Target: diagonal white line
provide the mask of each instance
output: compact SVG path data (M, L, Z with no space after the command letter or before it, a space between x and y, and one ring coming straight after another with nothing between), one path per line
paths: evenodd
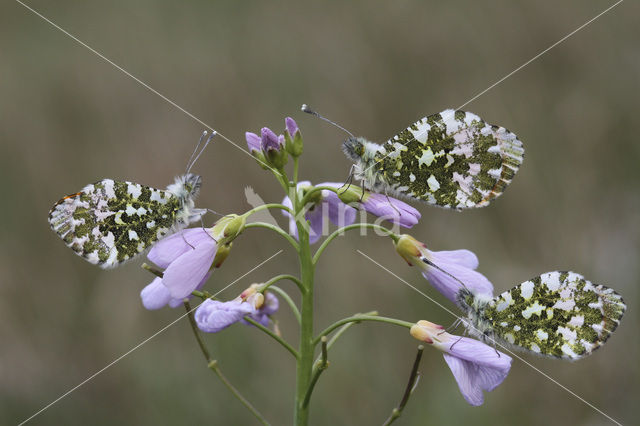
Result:
M185 317L196 309L201 304L199 304L189 311L174 320L147 338L142 341L120 356L63 394L17 425L22 426L82 386L93 379L112 366L157 336L162 333ZM251 269L247 272L236 279L212 296L216 296L275 257L280 254L283 250L280 250Z
M495 345L499 346L504 350L542 375L546 378L560 387L611 421L620 426L623 425L574 392L533 365L508 348L498 342L492 341ZM360 254L396 278L415 291L431 301L452 315L458 320L465 320L452 311L430 297L384 266L361 251L359 250L355 250ZM470 323L470 327L476 329Z
M82 41L31 7L19 0L15 1L24 7L84 47L117 69L150 91L200 124L213 131L219 136L232 145L244 153L279 175L280 173L261 160L255 157L246 150L190 112L137 77L98 51Z
M624 1L625 0L620 0L615 3L565 36L533 57L494 83L458 107L456 108L459 110L475 100L519 71L548 52L596 20Z
M530 59L500 79L455 109L459 110L475 100L507 79L551 50L599 18L624 1L625 0L620 0L615 3L577 28ZM372 167L381 162L391 154L390 152L363 171L363 174Z

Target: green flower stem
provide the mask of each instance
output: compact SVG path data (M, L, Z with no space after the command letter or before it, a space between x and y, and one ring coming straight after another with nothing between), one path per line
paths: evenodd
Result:
M297 351L283 339L272 331L258 322L254 320L248 316L245 316L244 319L245 320L267 334L279 343L297 359L300 357Z
M287 175L284 169L280 169L278 175L276 175L276 177L281 186L287 195L289 195L289 180Z
M360 322L350 322L340 327L340 328L332 337L328 342L327 349L331 349L331 348L342 334L343 334L350 328ZM363 314L355 314L358 315L377 316L379 312L375 311L371 311ZM315 363L313 364L317 366L320 360L320 356L316 358ZM314 368L314 374L315 372L315 367Z
M269 424L256 408L244 397L240 393L222 373L217 361L212 359L209 352L204 343L197 328L193 314L193 311L188 301L185 301L184 304L192 330L200 348L207 362L209 368L214 372L233 395L253 414L260 423L268 426Z
M329 365L328 361L327 340L326 336L322 336L321 343L322 343L321 358L320 360L316 362L309 387L307 390L302 406L307 407L309 403L311 395L320 375Z
M292 275L288 274L283 274L272 278L263 284L260 290L262 292L270 287L275 283L281 280L289 280L295 283L301 291L304 291L304 287L301 281L296 277Z
M293 170L294 168L293 175L293 186L294 188L297 187L298 180L299 162L299 158L298 156L294 156L293 159L294 165Z
M141 267L154 275L158 277L163 278L163 272L152 266L147 264L148 263L143 263L141 266Z
M348 323L343 325L332 337L328 342L327 349L330 349L341 336L343 334L351 327L359 323L360 322L350 322ZM375 311L371 311L363 314L357 314L355 315L377 316L379 312Z
M399 240L399 236L394 233L386 227L380 225L369 223L357 223L351 225L345 226L337 229L325 239L317 250L314 255L313 260L314 266L318 261L319 257L332 240L339 236L343 233L349 230L356 229L368 228L377 230L382 232L386 235L390 237L395 241Z
M269 204L264 204L256 207L246 212L242 215L246 218L250 216L252 214L265 210L270 209L275 209L288 211L291 215L294 212L288 207L282 204L276 203L267 203Z
M419 345L418 349L406 388L400 403L397 407L393 409L391 414L388 419L384 422L383 426L387 426L391 424L398 418L399 418L413 391L419 377L418 369L420 364L424 347L423 345Z
M270 290L278 294L284 299L291 309L299 325L301 322L301 316L299 311L295 303L287 293L283 290L276 286L270 285Z
M314 275L315 269L312 257L307 226L304 216L299 214L304 205L300 203L297 191L293 191L292 203L294 208L299 238L299 252L300 274L303 285L301 309L301 317L299 347L299 356L296 368L296 393L294 413L294 425L299 426L304 426L308 425L309 407L302 405L310 384L313 365L314 350L313 337L313 311Z
M246 225L245 228L255 228L259 227L269 229L279 234L287 240L293 247L297 251L299 251L299 245L297 241L290 235L278 226L267 223L261 222L253 222Z
M342 187L337 188L329 186L314 186L313 188L309 189L309 190L302 199L300 205L304 206L309 203L309 201L317 191L328 190L335 193L339 193L339 191Z
M345 318L334 323L321 332L318 337L313 340L313 346L316 346L320 341L322 337L328 335L329 333L345 324L352 322L371 321L382 322L400 326L405 327L410 329L414 324L414 323L392 318L382 317L371 315L362 315L358 314L351 317Z

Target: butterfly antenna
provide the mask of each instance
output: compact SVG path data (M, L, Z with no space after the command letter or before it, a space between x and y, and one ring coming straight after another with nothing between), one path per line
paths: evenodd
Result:
M431 266L437 269L452 278L459 283L466 289L468 289L466 285L460 280L456 277L448 272L444 270L437 265L432 262L425 257L422 257L421 260Z
M189 160L187 168L185 174L188 174L193 166L195 164L210 142L217 133L214 129L207 138L208 132L205 130L202 134L196 147ZM201 144L202 148L200 149Z
M312 110L305 104L303 104L301 108L302 111L309 114L313 115L327 122L340 129L346 133L353 138L356 138L353 134L343 127L332 121L324 117L318 113Z

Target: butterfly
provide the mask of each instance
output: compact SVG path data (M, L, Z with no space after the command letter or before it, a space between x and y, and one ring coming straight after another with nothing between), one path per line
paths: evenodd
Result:
M48 221L52 230L77 254L89 262L105 269L116 267L142 253L163 237L180 230L199 219L208 210L194 208L194 201L198 194L202 183L201 176L188 172L216 132L210 135L199 154L193 157L208 132L204 132L189 162L186 173L175 178L175 182L169 185L166 190L158 189L132 182L104 179L86 186L79 192L63 197L51 209L48 216Z
M458 304L467 316L463 321L471 335L486 341L528 351L548 357L576 360L585 357L604 344L619 324L627 306L620 295L610 288L592 283L579 274L572 272L552 271L533 278L493 298L487 296L475 295L464 286L457 294Z
M448 110L425 117L390 139L383 146L359 137L351 137L343 143L343 150L348 158L354 162L354 176L362 182L366 188L374 192L385 193L417 200L441 207L459 210L486 206L492 200L500 195L511 181L523 161L524 150L521 142L516 135L503 127L488 124L472 112Z

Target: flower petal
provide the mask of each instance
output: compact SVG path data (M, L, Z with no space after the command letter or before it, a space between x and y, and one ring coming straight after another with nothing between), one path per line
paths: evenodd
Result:
M261 138L257 134L250 132L246 132L245 135L246 141L250 152L256 151L260 151L261 149Z
M160 277L156 277L153 281L142 289L140 296L144 307L149 310L157 310L167 305L171 299L169 291L162 283L162 279Z
M217 245L210 237L208 241L203 241L193 249L187 252L182 255L168 266L164 273L163 283L170 291L171 297L176 298L183 298L188 296L202 281L211 266L217 250Z
M281 142L278 136L270 129L264 126L261 130L261 143L262 149L265 153L269 150L279 150L281 147ZM282 143L285 143L283 138Z
M255 309L248 303L236 300L226 302L214 301L208 298L196 309L195 316L196 323L199 329L203 331L212 333L217 332L241 320L246 315L255 312Z
M508 374L512 359L508 356L481 342L466 338L461 338L450 345L453 347L447 353L443 354L445 359L458 383L461 392L469 404L477 406L483 404L483 396L482 391L491 391L501 384Z
M447 354L443 354L444 358L452 372L458 384L460 391L468 403L474 406L482 405L483 401L483 395L482 390L475 382L475 377L477 373L477 368L473 363Z
M454 263L471 269L475 269L478 267L479 263L477 256L472 251L464 249L458 249L460 250L444 251L429 251L433 258L434 263L438 264L439 262L448 263Z
M203 241L213 241L212 237L202 228L192 228L186 229L162 239L154 244L147 256L149 260L161 268L167 268L169 264L185 253L192 249Z
M294 119L291 118L291 117L286 117L285 120L286 129L291 137L293 139L296 133L299 129L297 124Z
M323 234L324 226L325 223L323 211L326 207L322 203L315 206L305 214L305 218L309 221L309 241L311 245L318 241ZM297 228L296 230L296 236L297 234Z
M487 295L493 297L493 286L489 280L480 273L456 263L451 263L437 260L433 262L438 268L429 265L422 273L423 275L431 284L435 288L451 301L457 304L457 293L463 287L461 283L475 294Z
M403 227L410 228L419 222L421 215L418 210L407 204L401 201L383 194L373 193L365 194L362 205L365 210L370 213L381 218Z

